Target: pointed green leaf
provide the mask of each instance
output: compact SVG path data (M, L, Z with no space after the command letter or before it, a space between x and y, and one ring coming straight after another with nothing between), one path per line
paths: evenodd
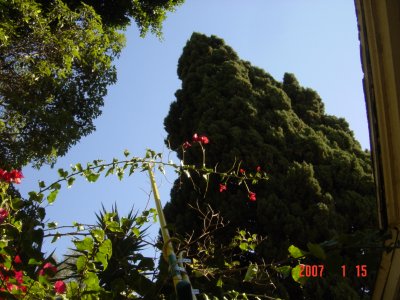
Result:
M249 282L250 281L257 275L258 270L258 266L259 265L250 263L250 265L249 265L243 281L245 282Z
M304 256L305 254L305 252L304 252L295 246L294 245L290 245L292 246L289 246L288 250L290 254L293 258L299 258Z
M300 277L301 265L297 265L299 266L294 267L291 272L292 277L294 280L302 285L304 285L306 283L307 277L301 276L303 277Z
M73 184L75 180L75 178L74 177L70 177L69 179L68 177L67 183L67 187L70 188Z
M60 190L54 190L48 195L47 200L49 204L52 204L55 200L59 191Z
M49 229L53 229L57 227L58 223L56 222L49 222L47 225Z

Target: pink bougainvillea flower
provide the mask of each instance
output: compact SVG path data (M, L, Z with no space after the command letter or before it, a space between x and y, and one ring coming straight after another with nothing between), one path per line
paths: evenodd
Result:
M22 261L19 255L16 255L14 259L14 263L19 264L23 263L22 262Z
M13 170L9 172L10 176L10 182L17 183L15 184L20 184L21 182L21 178L23 178L24 177L21 171L17 170Z
M192 146L191 145L187 140L186 142L184 142L182 146L183 146L184 149L186 149Z
M66 285L63 281L59 280L57 281L56 281L54 285L54 289L57 294L61 294L65 293L66 289Z
M249 192L248 196L250 201L256 201L256 193L253 192Z
M200 136L196 133L195 133L192 138L193 142L199 142L203 144L208 144L209 142L209 141L208 137L203 135L204 136Z
M23 271L14 271L16 281L20 284L24 283L23 282Z
M11 292L11 291L15 289L16 290L18 290L18 286L12 283L7 283L6 286L7 286L7 290Z
M261 171L261 167L259 166L257 166L256 169L257 172L260 172Z
M193 141L196 142L200 141L200 138L197 133L194 133L193 137L192 138Z
M227 190L227 186L223 184L219 184L219 192L223 192L223 191Z
M8 215L8 211L6 209L2 208L0 208L0 224L4 222L4 221L7 217Z
M44 270L49 270L54 273L58 272L57 271L57 268L49 262L47 262L43 267Z
M48 274L49 271L51 275L55 275L53 274L57 273L57 268L49 262L47 262L39 272L40 277L41 276L45 276L43 275Z
M0 180L2 180L11 183L15 183L17 184L21 183L21 178L23 178L24 177L21 171L17 170L13 170L9 172L6 171L2 169L0 169Z
M207 136L201 136L200 138L200 142L204 144L208 144L209 142L209 140Z

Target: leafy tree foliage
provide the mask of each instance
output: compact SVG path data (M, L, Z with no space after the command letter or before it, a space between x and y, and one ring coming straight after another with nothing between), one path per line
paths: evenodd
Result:
M86 0L82 1L76 0L63 0L70 8L74 10L80 7L84 4L91 6L101 17L102 21L106 26L117 27L125 27L130 24L131 18L135 21L140 31L143 37L149 30L156 35L161 36L162 24L166 17L168 11L174 11L175 7L183 3L185 0L134 0ZM48 3L48 1L40 0L43 4Z
M164 122L168 135L167 142L187 164L201 165L203 159L193 147L183 152L182 144L191 138L193 132L208 135L210 143L206 148L206 165L215 165L220 170L228 170L234 160L241 161L241 168L247 172L254 172L258 165L270 175L270 180L253 187L257 197L257 202L248 201L246 190L228 180L226 192L221 193L218 187L221 179L211 175L206 195L200 177L193 176L176 181L171 193L171 202L165 206L166 220L174 226L177 235L191 234L195 237L201 235L201 216L187 205L196 206L196 201L202 207L209 205L230 224L213 232L214 238L208 261L209 266L222 271L230 257L234 257L241 268L253 263L271 263L288 260L288 247L293 244L306 249L309 242L318 244L350 234L361 236L365 229L375 228L375 194L369 152L362 150L345 119L325 114L323 102L314 90L300 86L293 74L285 74L282 82L275 80L271 75L243 60L220 38L194 33L184 48L178 64L178 75L182 82L182 88L175 93L176 97ZM284 278L280 272L270 273L272 284L267 284L268 280L254 284L243 281L245 271L194 280L194 286L205 292L234 289L247 293L264 294L294 299L355 299L372 289L373 275L363 280L354 275L342 278L340 266L345 264L350 269L356 264L367 264L372 273L378 256L367 247L336 250L321 264L326 264L327 268L324 278L312 278L302 288L290 278ZM266 238L255 250L242 253L236 249L225 251L231 245L238 228ZM194 258L200 259L196 245L188 250ZM203 190L193 190L193 182ZM310 259L309 264L318 263Z
M60 1L54 1L45 13L39 4L32 0L0 1L0 4L0 156L1 161L17 168L33 160L39 164L65 154L69 147L94 130L93 119L99 116L108 85L116 82L116 71L111 62L119 53L123 45L123 36L112 29L103 26L99 17L89 6L82 6L78 11L72 11Z

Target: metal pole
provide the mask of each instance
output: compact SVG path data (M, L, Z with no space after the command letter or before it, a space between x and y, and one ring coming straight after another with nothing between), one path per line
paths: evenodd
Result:
M161 202L153 171L152 170L152 164L148 164L148 170L152 188L157 211L159 218L161 229L162 236L164 243L163 251L165 251L164 256L168 263L170 267L170 271L172 275L175 289L177 295L179 300L194 300L197 298L193 295L190 282L185 270L178 265L176 255L172 245L172 241L167 228L167 224L164 216ZM184 280L181 274L182 270L184 275Z

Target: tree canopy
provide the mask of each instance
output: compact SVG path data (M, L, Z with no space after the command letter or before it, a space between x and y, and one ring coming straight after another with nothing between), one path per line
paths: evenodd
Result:
M0 1L0 159L4 168L12 167L17 168L32 162L40 166L43 162L53 163L57 156L63 156L71 146L94 130L93 120L100 115L108 85L116 83L116 70L112 63L119 54L124 44L124 35L118 30L123 29L134 19L143 37L149 30L161 38L162 24L168 11L171 11L184 0L137 1L117 0L112 1L38 0L17 0L15 1Z
M100 115L100 109L109 84L116 83L116 71L111 61L119 54L124 43L123 35L114 30L103 26L99 17L89 6L84 6L77 11L72 11L60 1L55 1L45 13L39 4L33 1L20 0L11 2L3 0L0 4L0 119L0 160L16 168L31 161L41 163L54 157L64 155L70 146L74 144L81 138L94 130L93 119Z
M134 0L86 0L82 1L78 0L63 0L70 8L74 10L80 7L84 4L91 6L101 17L102 21L106 26L119 27L125 27L130 24L131 20L134 20L140 31L143 37L149 30L156 35L161 36L162 24L166 17L168 12L174 11L175 7L181 5L185 0ZM42 3L46 3L49 1L42 1Z
M272 272L270 276L271 284L265 279L253 285L243 281L244 272L224 274L227 264L239 263L241 267L254 263L273 263L288 259L288 246L293 245L306 249L309 243L320 244L347 234L359 234L376 226L374 185L370 161L370 152L362 150L345 120L325 113L322 100L314 90L302 87L293 74L285 74L282 82L275 80L271 75L243 60L220 38L194 33L184 48L178 64L178 74L183 86L175 93L176 97L164 122L168 135L166 143L187 163L201 166L202 158L195 146L183 151L182 144L191 138L194 132L207 135L211 141L206 147L206 164L221 170L228 171L234 161L241 161L241 171L251 173L259 167L270 175L270 181L250 187L257 197L257 201L249 201L246 189L230 181L226 182L226 190L220 192L221 177L210 176L207 193L195 173L189 178L177 180L171 192L171 201L165 207L166 217L178 236L184 237L193 233L192 238L200 236L202 224L199 212L189 208L197 203L204 209L207 204L230 224L212 232L214 239L208 256L201 256L196 245L189 245L187 251L191 257L221 271L213 279L202 277L195 279L194 286L205 292L234 289L248 293L258 293L294 299L309 297L314 299L353 298L372 289L373 279L360 280L355 276L346 279L339 274L341 265L352 266L370 260L368 266L373 270L376 257L370 250L334 250L324 263L329 270L326 278L315 278L307 283L303 289L278 272ZM227 251L238 229L266 238L253 250L243 254L236 248ZM193 190L193 183L203 189Z

